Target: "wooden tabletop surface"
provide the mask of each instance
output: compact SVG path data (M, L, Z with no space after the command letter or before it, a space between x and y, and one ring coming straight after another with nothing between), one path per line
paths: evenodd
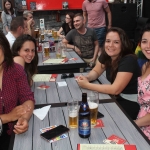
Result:
M77 150L77 143L91 143L102 144L104 139L114 134L126 140L126 144L133 144L137 146L137 150L146 150L150 149L150 143L149 141L135 124L132 120L130 120L118 106L115 101L111 99L109 95L99 93L100 103L98 108L99 112L104 113L104 117L102 120L104 124L104 128L92 128L91 132L91 136L89 138L85 139L80 138L78 134L78 129L70 129L69 134L68 132L68 137L62 140L55 142L51 144L40 137L40 129L46 127L53 125L58 125L62 124L63 125L68 126L68 114L66 106L66 102L71 100L71 96L81 101L81 96L82 92L88 92L88 90L80 88L74 78L61 79L61 75L58 75L56 82L48 82L46 83L42 82L34 83L32 89L34 92L37 107L45 106L40 104L48 104L53 103L49 111L47 116L45 117L43 121L39 120L36 116L33 115L29 123L29 129L27 132L20 135L16 135L14 142L13 150ZM37 87L42 84L50 86L48 89L44 90L37 89ZM67 86L61 87L58 86L57 82L61 82L66 80ZM96 80L95 83L100 84ZM79 76L79 73L74 75Z
M39 60L38 65L38 72L41 73L65 73L78 72L82 72L85 70L83 69L87 67L87 65L84 61L84 60L79 57L79 55L77 55L77 53L70 49L69 49L65 51L66 56L68 59L68 61L66 63L62 64L46 64L42 62L47 59L45 58L43 58L43 53L38 53ZM50 58L52 59L56 58L56 52L50 52ZM71 58L76 58L76 60L71 60Z

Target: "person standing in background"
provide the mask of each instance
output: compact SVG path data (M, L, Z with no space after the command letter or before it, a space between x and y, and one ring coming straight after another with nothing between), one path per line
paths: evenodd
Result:
M85 21L85 25L87 21L87 16L88 18L88 26L89 28L93 28L95 30L99 43L99 54L100 56L102 46L103 46L105 36L106 32L106 25L105 16L105 12L107 13L108 21L108 30L111 26L112 20L111 16L111 12L109 8L108 3L107 4L106 0L85 0L82 5L83 14Z
M4 10L2 12L1 17L3 25L3 32L5 35L9 32L10 28L10 25L13 17L16 17L15 11L12 5L12 4L11 0L4 0Z
M65 21L62 25L58 32L57 33L58 36L64 38L68 32L72 29L74 29L73 21L74 15L74 13L70 12L66 14ZM61 35L61 32L64 32L64 35Z

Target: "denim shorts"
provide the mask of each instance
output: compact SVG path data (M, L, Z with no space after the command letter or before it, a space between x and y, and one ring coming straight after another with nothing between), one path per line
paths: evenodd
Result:
M102 27L100 28L94 28L95 31L98 39L99 45L101 48L103 46L106 33L106 27Z

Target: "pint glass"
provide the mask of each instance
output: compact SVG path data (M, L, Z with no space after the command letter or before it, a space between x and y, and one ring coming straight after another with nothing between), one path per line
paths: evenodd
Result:
M67 103L68 110L69 122L69 127L72 128L77 128L78 122L78 101L75 101Z
M49 57L50 56L49 49L49 42L45 42L44 45L44 50L43 54L44 52L44 57Z
M97 117L98 110L99 98L99 93L94 91L88 91L87 94L87 99L89 106L90 110L91 122L91 126L95 126L96 125Z
M35 29L34 30L33 36L36 40L39 36L39 29L37 28Z

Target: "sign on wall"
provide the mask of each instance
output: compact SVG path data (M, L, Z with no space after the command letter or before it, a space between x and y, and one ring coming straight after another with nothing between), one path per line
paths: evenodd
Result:
M35 2L36 4L36 10L61 10L62 8L62 3L67 0L27 0L26 0L27 4L27 8L30 9L30 4L31 2ZM74 0L76 1L72 0L68 0L67 1L68 3L68 9L81 9L82 7L82 2L85 0Z

